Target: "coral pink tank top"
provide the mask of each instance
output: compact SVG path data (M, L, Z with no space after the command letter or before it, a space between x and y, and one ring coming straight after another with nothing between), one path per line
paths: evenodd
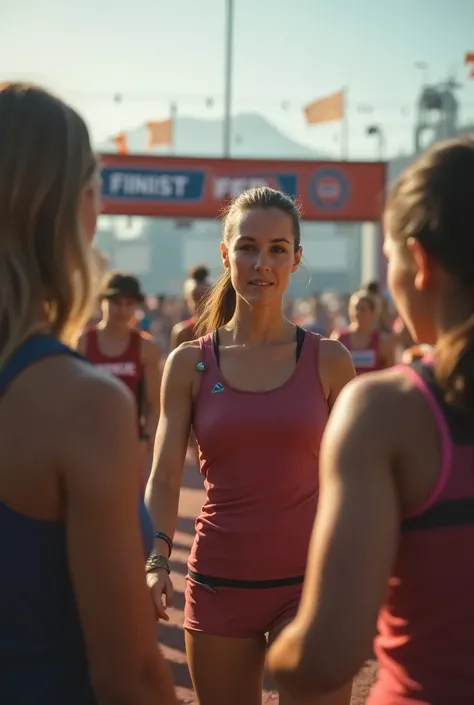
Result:
M386 598L379 617L379 634L376 640L376 653L380 666L378 680L367 701L367 705L472 705L474 701L474 444L474 428L444 402L430 364L416 363L403 369L412 379L425 399L438 428L442 456L439 479L428 499L403 521L397 558L393 567Z
M291 377L280 387L267 392L246 392L233 388L221 374L215 354L212 333L200 339L202 378L193 413L193 424L200 451L200 470L205 479L206 499L196 523L196 534L188 565L190 570L210 576L234 580L276 580L304 575L308 548L318 500L318 464L321 438L328 418L328 407L320 380L318 363L320 335L306 332L297 364Z

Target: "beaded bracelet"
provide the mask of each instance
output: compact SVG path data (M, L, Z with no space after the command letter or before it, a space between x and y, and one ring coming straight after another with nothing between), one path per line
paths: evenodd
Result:
M163 540L167 545L169 550L169 554L168 559L171 555L173 547L173 543L170 537L166 534L162 532L156 532L155 534L155 538Z

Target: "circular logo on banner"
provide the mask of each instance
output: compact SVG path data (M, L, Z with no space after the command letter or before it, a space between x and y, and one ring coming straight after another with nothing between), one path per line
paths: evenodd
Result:
M339 169L335 167L324 167L317 170L310 181L310 191L309 196L311 201L321 210L338 210L343 208L348 202L350 195L350 183L346 175Z

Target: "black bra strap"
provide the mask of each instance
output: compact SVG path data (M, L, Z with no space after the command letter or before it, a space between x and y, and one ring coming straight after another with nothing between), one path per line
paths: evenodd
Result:
M301 354L302 349L306 334L306 330L296 325L296 359L297 363Z
M213 344L214 352L216 359L218 367L220 368L220 361L219 340L219 334L218 329L216 329L213 334Z
M296 362L298 362L300 357L306 334L306 330L296 325ZM220 367L219 335L218 328L213 333L213 346L214 352L218 367Z

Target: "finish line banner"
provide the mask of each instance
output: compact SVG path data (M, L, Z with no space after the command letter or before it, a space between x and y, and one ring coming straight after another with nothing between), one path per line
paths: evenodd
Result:
M372 221L380 218L385 188L386 169L384 163L354 163L295 161L201 159L105 154L100 157L102 168L102 213L109 214L180 218L217 218L229 200L248 188L267 186L284 192L300 205L304 220L325 221Z

